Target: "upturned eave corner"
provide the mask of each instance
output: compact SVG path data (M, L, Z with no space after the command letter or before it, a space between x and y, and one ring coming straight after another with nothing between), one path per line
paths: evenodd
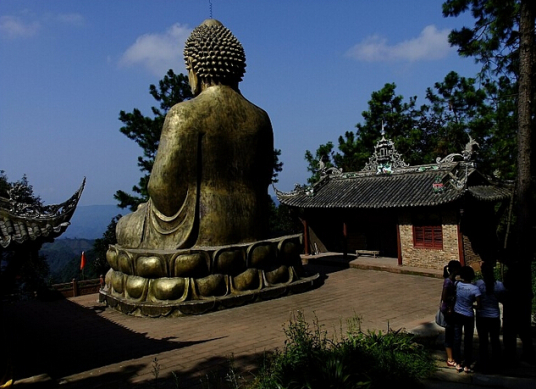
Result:
M43 242L51 241L59 236L66 230L68 226L80 199L86 183L85 176L81 185L77 191L66 201L62 203L44 206L31 204L26 204L18 202L14 199L0 198L0 246L4 249L8 249L13 243L24 244L26 241Z

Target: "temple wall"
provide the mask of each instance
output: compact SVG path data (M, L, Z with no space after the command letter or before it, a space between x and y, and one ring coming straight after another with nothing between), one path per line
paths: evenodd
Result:
M399 215L399 222L400 242L403 266L408 266L424 268L442 269L451 260L459 260L458 237L458 233L456 215L454 211L444 210L442 216L443 250L437 249L418 248L414 247L412 222L411 213L407 212Z

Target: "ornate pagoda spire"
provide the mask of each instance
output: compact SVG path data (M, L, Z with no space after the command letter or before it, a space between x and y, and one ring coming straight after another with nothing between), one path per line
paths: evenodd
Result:
M394 169L410 166L402 159L401 154L396 149L391 139L385 139L385 128L384 123L382 120L381 138L375 146L373 155L369 159L369 161L361 171L364 172L376 172L376 174L391 174Z

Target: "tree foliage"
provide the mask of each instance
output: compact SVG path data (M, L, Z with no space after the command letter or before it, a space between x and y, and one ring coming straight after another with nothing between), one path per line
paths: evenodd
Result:
M465 12L470 11L475 20L474 26L453 31L449 37L450 42L457 47L460 54L473 57L477 62L482 64L482 74L490 75L503 80L507 79L515 98L516 113L510 119L516 131L516 170L515 213L516 219L514 244L502 259L510 266L507 274L514 273L515 281L508 286L512 295L512 308L505 312L505 323L510 323L505 328L505 350L515 350L516 332L530 331L531 316L530 309L532 294L530 263L534 260L535 250L531 243L534 238L534 209L533 204L536 197L533 183L536 158L532 152L535 139L536 86L534 69L536 64L536 2L532 0L447 0L443 5L444 16L457 16ZM534 359L534 351L531 345L526 345L524 340L524 354L533 354L523 356ZM507 356L515 358L515 352ZM512 133L504 133L505 138Z
M447 0L443 5L443 16L448 17L457 17L463 13L470 12L476 21L472 27L465 27L452 31L449 37L449 41L453 46L457 46L459 55L466 57L473 57L475 61L482 64L482 75L492 74L514 76L518 75L519 23L520 0Z
M396 94L396 85L388 82L381 90L373 92L368 103L369 110L362 112L363 122L357 124L355 134L347 132L344 137L339 137L339 145L342 155L336 155L334 159L337 165L345 171L353 171L362 169L368 161L376 143L381 137L382 126L386 126L386 135L390 138L396 140L395 144L399 152L403 154L408 161L414 158L410 154L412 144L416 144L413 140L419 140L420 132L416 126L419 113L416 107L416 97L411 97L407 103L402 96Z
M535 29L536 15L536 5L534 1L524 0L447 0L443 5L443 15L455 17L470 11L475 20L474 26L455 30L449 35L449 40L458 50L461 55L474 57L475 61L482 64L482 75L498 78L504 84L508 85L508 90L515 99L516 113L508 118L512 127L516 129L517 152L516 198L518 222L518 233L524 236L531 228L533 188L532 184L535 158L532 152L532 147L535 141L534 128L534 114L536 107L536 85L534 81L534 69L536 58L536 33ZM503 134L505 138L512 132Z
M425 120L433 120L436 133L431 141L429 138L430 148L437 156L444 156L454 152L459 152L470 136L480 144L476 157L480 171L489 174L497 174L504 178L512 179L515 172L515 141L513 124L514 110L513 100L504 95L511 92L509 81L505 78L498 81L490 80L480 84L476 78L470 78L460 77L456 72L450 72L442 82L435 83L434 88L427 88L426 98L429 103L424 109L427 113ZM428 125L424 124L421 128L426 129Z
M520 58L524 55L529 59L533 70L535 58L534 2L523 0L448 0L443 5L443 16L456 17L465 12L470 12L475 19L474 26L453 30L449 37L450 43L457 47L460 55L475 58L476 62L482 64L481 72L475 78L465 78L452 71L443 80L427 90L425 104L417 107L415 96L406 101L395 93L395 84L386 84L381 90L372 93L368 111L362 112L363 122L356 124L356 131L348 131L338 139L338 151L333 150L331 142L321 145L315 155L308 150L305 157L309 164L308 170L312 173L309 183L317 180L318 160L323 157L332 165L347 171L354 171L362 169L373 151L373 146L380 138L380 130L385 122L387 136L393 140L397 149L409 164L432 163L436 158L460 151L467 142L469 134L481 145L477 158L481 170L488 174L496 173L502 178L513 179L519 166L515 158L529 155L527 163L532 166L535 158L529 147L534 143L534 112L536 101L536 89L535 85L522 87L518 83L522 78ZM518 124L519 102L518 93L522 90L527 91L530 113L525 115L529 122L524 125ZM521 24L525 20L532 37L525 39L531 44L522 46ZM533 82L534 72L529 70L527 80ZM518 133L518 128L525 128L522 141ZM525 173L524 182L530 181L530 173Z
M34 193L33 186L29 182L25 173L20 180L13 182L9 182L8 178L4 170L0 170L0 197L11 199L20 203L39 206L43 205L42 201L40 197Z
M318 179L318 161L323 158L326 167L334 166L345 171L357 171L362 169L368 161L376 143L381 137L381 130L384 125L388 128L387 132L389 137L395 140L395 144L401 153L411 151L408 156L411 160L414 153L412 147L416 145L421 134L417 126L419 112L416 106L416 98L411 98L409 102L405 102L403 96L396 94L396 86L393 82L384 86L381 90L373 92L368 103L369 110L362 112L363 122L356 124L356 132L348 131L338 138L338 153L333 150L333 143L329 142L319 147L315 153L316 160L310 151L306 151L305 159L310 163L308 169L312 174L308 181L312 183Z
M308 164L307 170L311 173L311 177L308 179L308 183L312 184L316 182L320 179L320 175L319 171L320 165L321 160L326 168L330 168L335 166L334 157L335 152L333 150L334 146L332 142L326 142L328 143L319 146L314 155L308 150L306 149L305 158L309 165Z
M469 135L481 145L477 157L480 169L486 173L500 173L503 178L512 178L514 173L515 149L512 125L515 107L507 95L511 93L511 85L506 77L498 81L489 80L483 84L479 83L476 78L463 77L451 71L444 79L426 90L425 104L418 106L416 97L411 97L408 101L396 93L396 84L387 83L381 90L372 92L367 111L362 112L363 121L357 124L355 132L349 131L338 138L338 151L335 151L332 142L320 145L314 156L312 152L306 151L305 158L309 164L308 169L311 173L309 183L317 182L319 161L322 157L326 167L333 167L341 168L345 171L358 171L364 168L374 150L375 144L380 140L382 127L385 127L386 136L394 141L396 147L406 163L413 165L432 163L439 157L444 157L452 153L459 153L469 141Z
M9 184L7 176L3 170L0 170L0 197L7 198L9 198L9 194L10 184Z
M298 217L292 209L284 204L280 204L276 205L272 200L270 204L269 230L272 237L277 237L285 235L296 234L303 231L303 226Z

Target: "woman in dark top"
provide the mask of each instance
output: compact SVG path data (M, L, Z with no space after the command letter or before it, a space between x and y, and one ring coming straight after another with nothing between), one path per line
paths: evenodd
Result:
M447 324L445 328L445 348L447 356L447 360L446 362L448 367L455 367L456 363L453 358L454 330L454 323L453 319L454 307L456 296L456 292L455 279L461 268L461 263L455 260L451 260L446 267L445 265L443 274L444 280L441 301L441 310L445 317Z

